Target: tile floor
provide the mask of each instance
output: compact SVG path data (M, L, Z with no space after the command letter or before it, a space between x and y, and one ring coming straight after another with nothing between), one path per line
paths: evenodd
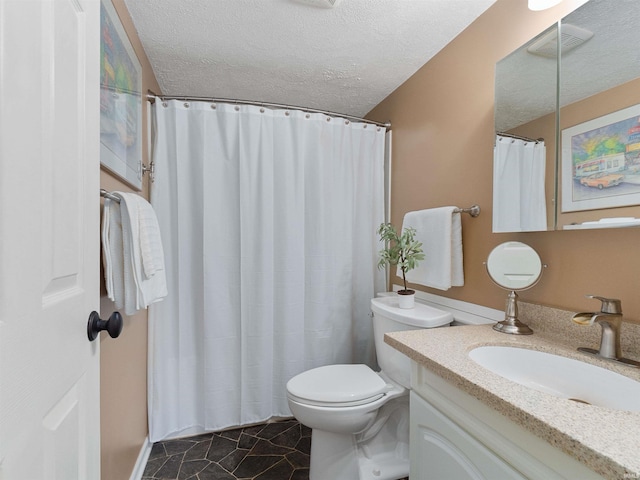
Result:
M277 422L174 440L170 440L154 444L142 478L149 480L309 480L309 458L311 439L311 430L294 420L284 420Z

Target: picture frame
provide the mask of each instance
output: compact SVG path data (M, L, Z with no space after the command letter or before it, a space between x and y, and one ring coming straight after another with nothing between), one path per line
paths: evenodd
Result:
M620 207L640 204L640 104L628 107L562 130L561 140L562 212L569 212Z
M104 168L138 191L142 190L142 75L141 66L126 33L110 0L101 0L100 85L100 162Z

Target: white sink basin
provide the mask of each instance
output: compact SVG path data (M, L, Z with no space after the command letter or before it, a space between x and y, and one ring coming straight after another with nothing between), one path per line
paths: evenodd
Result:
M501 346L482 346L469 351L469 357L483 367L507 379L527 387L559 397L612 409L636 412L640 410L640 383L615 372L576 360L548 353L520 348Z

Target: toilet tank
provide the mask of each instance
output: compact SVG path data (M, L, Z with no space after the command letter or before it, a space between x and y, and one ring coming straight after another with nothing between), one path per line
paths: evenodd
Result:
M409 358L384 342L384 334L390 332L421 329L448 326L453 322L453 314L416 302L414 308L408 309L399 309L397 295L375 298L371 300L375 346L378 363L383 373L395 382L407 388L410 386L410 380L411 366Z

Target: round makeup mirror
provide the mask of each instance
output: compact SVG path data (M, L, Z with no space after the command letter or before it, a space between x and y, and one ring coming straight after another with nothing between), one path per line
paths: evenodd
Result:
M504 243L495 247L489 255L486 263L486 267L489 275L495 283L503 288L515 291L524 290L531 287L537 283L540 278L542 270L542 263L538 254L532 247L523 243L514 241Z
M495 247L489 255L486 264L487 272L494 283L510 292L507 298L505 314L505 320L494 325L494 329L503 333L516 334L532 334L533 332L528 326L518 320L517 303L517 291L525 290L535 285L541 277L543 265L537 252L530 246L520 242L513 241L501 244Z

